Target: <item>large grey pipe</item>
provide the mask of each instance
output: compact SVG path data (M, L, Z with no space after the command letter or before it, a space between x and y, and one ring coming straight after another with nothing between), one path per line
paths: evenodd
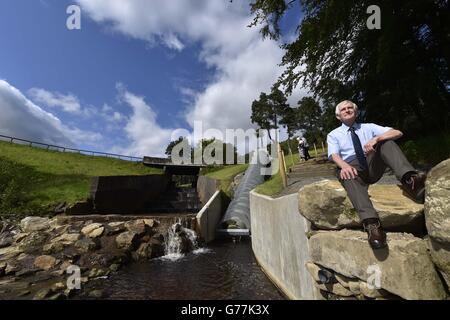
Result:
M254 152L253 154L251 163L245 173L235 193L234 198L231 202L225 214L220 223L220 227L224 229L246 229L250 230L250 210L249 195L250 191L263 182L264 182L264 176L266 171L265 164L269 162L270 158L266 150L261 149L257 152Z

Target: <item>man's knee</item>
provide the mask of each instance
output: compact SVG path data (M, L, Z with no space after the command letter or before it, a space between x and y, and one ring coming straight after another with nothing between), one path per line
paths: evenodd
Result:
M395 141L391 140L384 140L386 141L379 142L379 146L380 148L393 147L398 147L397 143Z
M383 155L383 153L387 153L392 155L396 155L400 153L403 154L402 150L400 148L396 142L392 140L387 140L379 143L379 150Z

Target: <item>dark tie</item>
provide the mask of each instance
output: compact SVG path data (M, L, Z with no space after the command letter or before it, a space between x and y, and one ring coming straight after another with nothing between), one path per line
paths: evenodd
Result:
M361 142L358 136L355 131L355 130L354 126L349 129L350 130L353 144L355 151L357 159L362 170L364 171L368 170L368 166L366 158L364 154L364 153Z

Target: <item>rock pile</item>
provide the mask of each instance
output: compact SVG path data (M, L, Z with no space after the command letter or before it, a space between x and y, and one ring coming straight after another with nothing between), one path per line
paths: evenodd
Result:
M372 250L367 241L367 234L363 231L357 215L339 182L327 180L308 185L299 190L299 212L310 221L314 229L309 236L309 242L311 261L306 266L317 287L326 299L447 299L450 279L450 158L435 167L429 174L426 185L426 198L424 207L407 198L398 186L390 185L374 185L369 187L369 194L379 214L383 225L388 231L387 236L388 248L380 250Z
M164 255L164 236L158 227L159 222L152 219L138 219L115 222L94 223L93 221L75 221L63 223L57 218L27 217L21 221L19 226L4 229L0 236L0 296L12 298L55 299L64 299L74 294L74 290L68 289L66 282L69 275L68 270L74 266L80 270L82 284L100 277L107 277L111 272L115 272L128 261L154 258ZM97 291L91 295L100 295Z

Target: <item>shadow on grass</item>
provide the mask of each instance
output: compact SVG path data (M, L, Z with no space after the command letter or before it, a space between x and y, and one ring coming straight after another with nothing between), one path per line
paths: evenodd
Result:
M88 196L90 176L76 174L72 175L68 174L62 175L41 172L30 166L19 164L9 160L0 157L0 216L19 215L34 215L51 214L57 205L63 202L72 203L84 199Z

